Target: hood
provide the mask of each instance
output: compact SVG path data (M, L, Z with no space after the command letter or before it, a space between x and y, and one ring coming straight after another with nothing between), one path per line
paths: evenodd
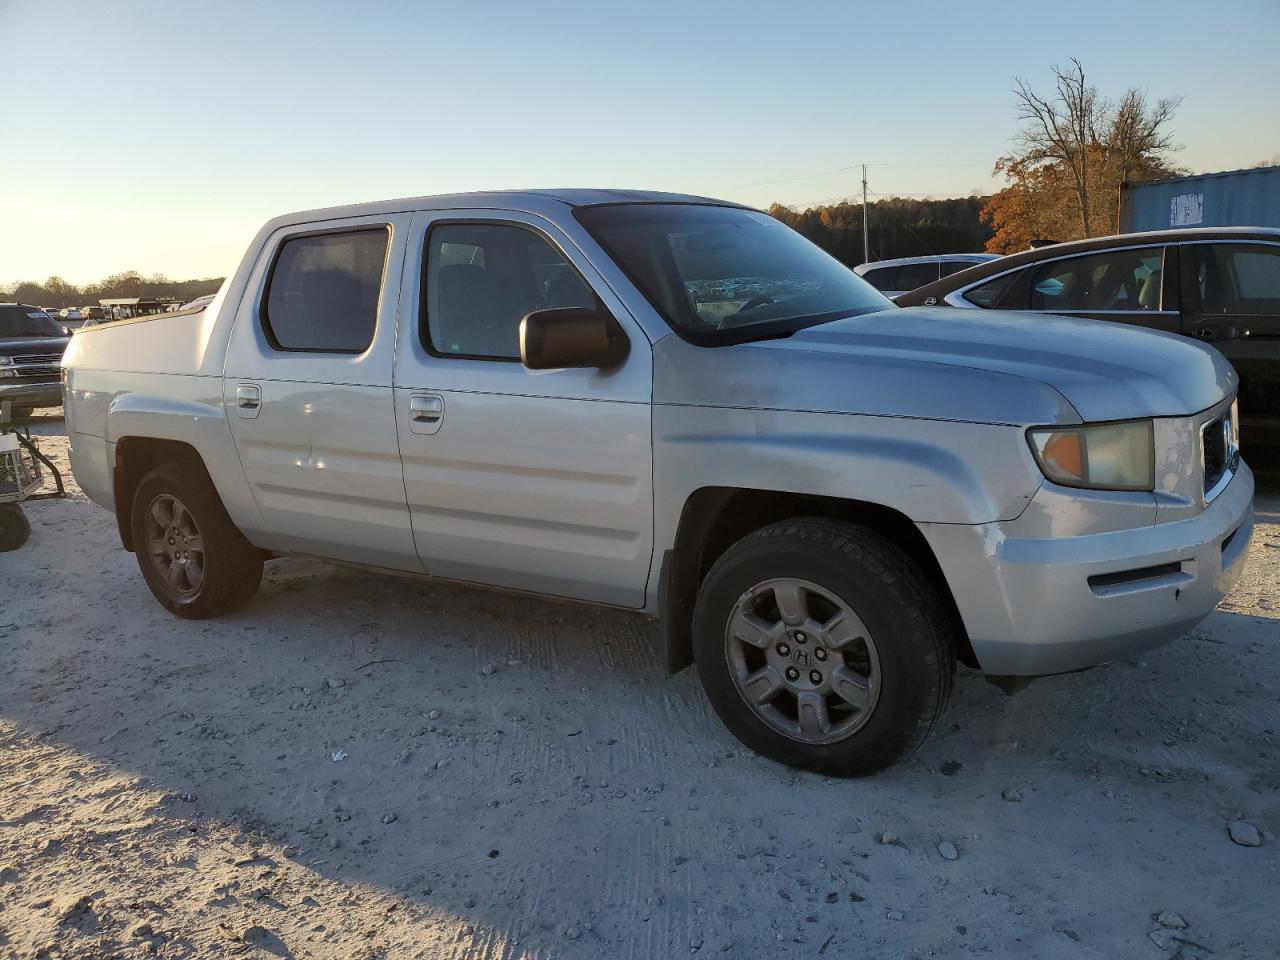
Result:
M1238 378L1226 360L1213 348L1181 337L1126 325L1040 314L936 308L900 308L814 326L783 339L701 351L703 355L736 351L735 362L703 356L700 381L714 383L728 405L1018 424L1085 422L1191 414L1207 408L1235 391ZM661 387L689 397L695 385L680 376L663 380L664 363L655 368L655 399Z
M0 355L41 354L63 354L70 342L70 337L0 337Z

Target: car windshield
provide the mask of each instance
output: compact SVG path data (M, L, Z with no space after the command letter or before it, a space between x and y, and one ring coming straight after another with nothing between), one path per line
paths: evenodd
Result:
M64 337L63 329L59 324L38 308L20 305L1 305L0 310L0 338L35 337Z
M683 338L699 344L715 345L789 335L799 329L840 318L891 308L893 303L838 261L772 217L747 209L691 204L620 204L579 207L574 215L628 275L654 307Z

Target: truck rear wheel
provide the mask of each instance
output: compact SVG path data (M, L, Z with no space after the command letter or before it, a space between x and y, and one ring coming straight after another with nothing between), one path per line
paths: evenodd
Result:
M214 486L202 469L166 464L145 474L134 495L131 517L132 539L139 567L152 593L166 609L183 618L202 619L233 611L244 605L257 591L263 573L263 554L245 539L228 516Z
M953 629L938 592L903 551L873 531L843 522L814 518L778 522L748 535L720 556L700 588L694 615L694 653L701 681L718 715L735 736L758 753L787 764L835 776L859 776L882 770L921 745L942 714L951 693L955 666Z

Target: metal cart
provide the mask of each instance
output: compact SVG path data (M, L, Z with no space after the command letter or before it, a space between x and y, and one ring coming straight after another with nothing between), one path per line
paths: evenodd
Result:
M22 546L29 537L30 527L21 505L21 501L65 497L65 489L61 475L55 465L39 451L37 442L31 438L29 426L24 432L11 422L11 400L0 401L0 552L15 550ZM34 492L44 484L42 467L47 468L55 483L56 492L39 494Z

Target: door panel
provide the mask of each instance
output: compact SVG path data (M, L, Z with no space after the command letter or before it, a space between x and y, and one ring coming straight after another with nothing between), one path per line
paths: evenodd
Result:
M1280 443L1280 245L1251 242L1208 242L1180 244L1185 334L1212 343L1232 363L1240 377L1239 400L1243 440L1247 445L1251 438L1271 444Z
M652 550L651 427L651 354L648 341L619 301L554 225L533 216L469 210L417 214L410 235L394 390L406 490L417 548L429 574L625 606L642 607ZM458 222L533 231L587 283L622 326L633 344L627 362L613 371L579 370L532 371L509 359L477 359L470 343L490 344L494 352L509 353L509 329L528 309L560 304L532 300L520 285L528 280L545 292L564 287L569 279L552 257L541 257L535 282L521 277L484 230L468 238L456 233L444 246L445 289L428 292L422 281L425 244L430 227ZM418 305L425 294L441 329L421 326ZM483 334L471 341L464 323L472 315ZM433 433L422 430L423 407L428 417L439 415ZM454 269L464 261L485 271Z
M420 572L404 491L391 379L404 238L411 217L399 216L325 223L320 236L376 226L389 226L381 295L371 304L367 290L358 295L336 269L322 263L293 285L281 301L300 305L302 324L295 330L275 331L297 348L306 344L308 318L340 304L342 310L372 313L372 333L366 316L352 319L363 348L359 353L334 352L328 348L344 347L341 311L330 318L338 328L317 330L326 350L280 349L258 308L267 292L273 253L288 236L304 232L294 228L272 238L249 286L258 295L246 297L235 322L224 371L224 403L240 457L268 529L283 550Z

